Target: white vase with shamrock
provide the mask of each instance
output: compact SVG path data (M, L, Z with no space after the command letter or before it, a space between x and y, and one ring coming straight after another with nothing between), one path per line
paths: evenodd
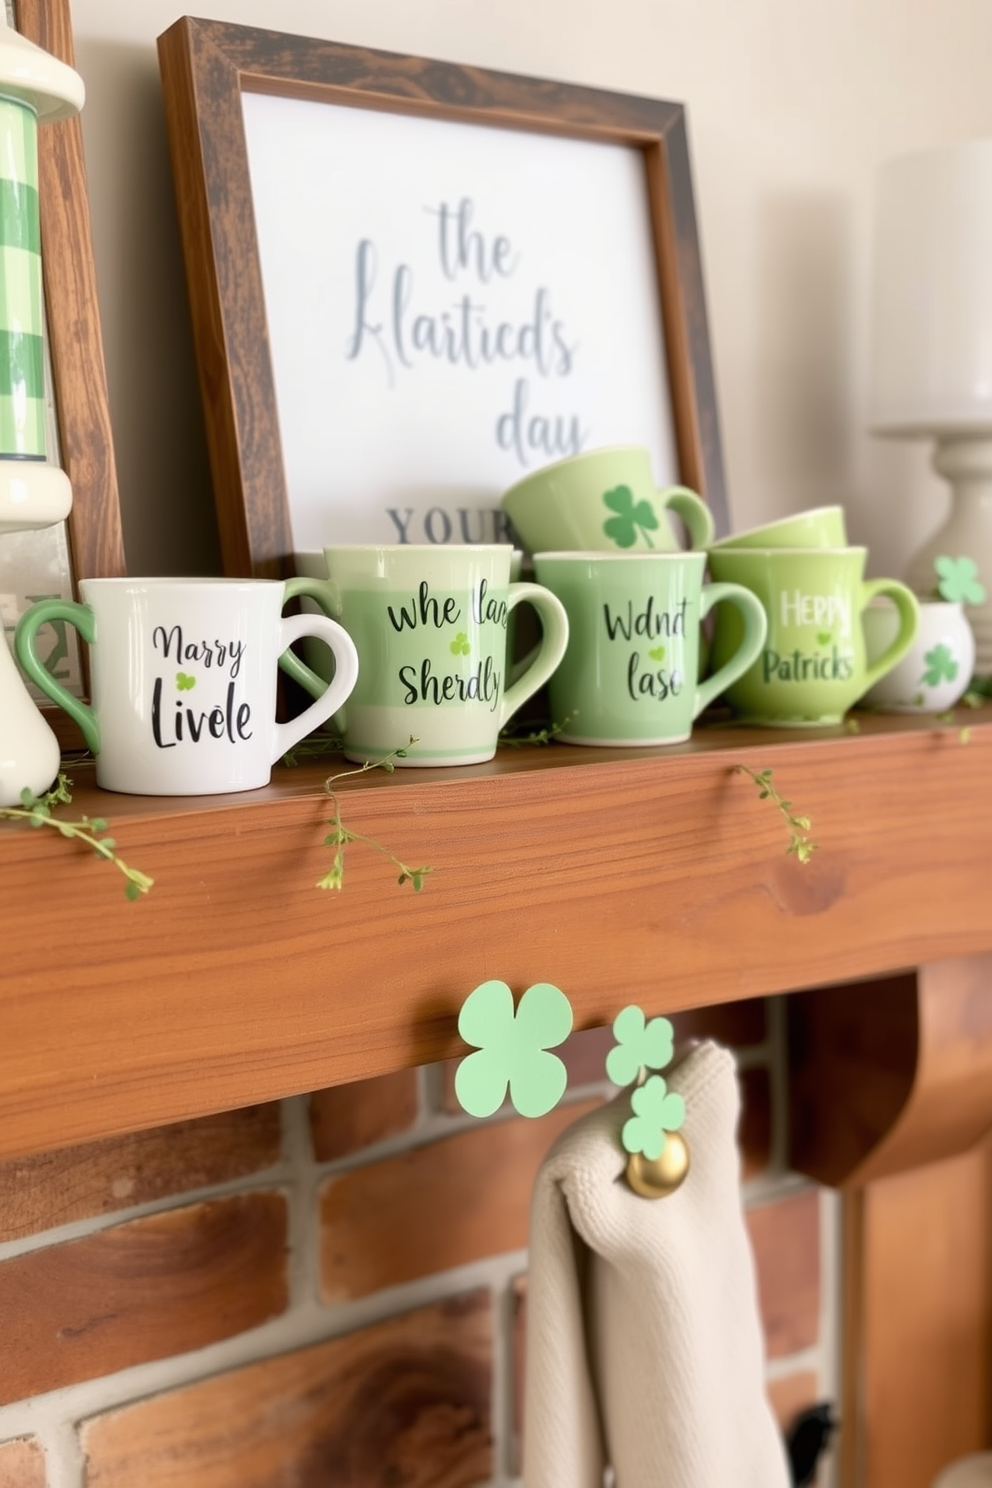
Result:
M934 562L934 588L919 596L919 626L912 646L901 662L881 679L863 699L865 705L890 711L939 714L953 708L968 690L975 667L975 636L964 609L969 604L983 604L986 595L973 560L967 557L955 558L940 556ZM884 601L870 605L864 615L866 649L869 661L880 655L895 636L898 623L895 609Z

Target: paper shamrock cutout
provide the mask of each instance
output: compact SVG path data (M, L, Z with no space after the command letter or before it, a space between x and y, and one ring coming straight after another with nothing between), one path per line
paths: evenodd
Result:
M535 983L524 992L515 1011L511 988L502 981L490 980L474 988L462 1006L457 1027L463 1040L477 1050L460 1061L455 1076L455 1093L460 1105L470 1114L481 1118L497 1112L509 1088L511 1102L519 1114L532 1118L545 1114L557 1104L566 1089L567 1073L563 1060L547 1051L565 1041L572 1029L573 1013L567 998L557 987L546 983Z
M631 548L636 544L638 532L643 536L648 548L654 548L648 533L658 528L659 522L650 503L646 499L635 503L632 491L624 484L604 493L602 498L606 506L616 514L603 523L604 533L621 549Z
M606 1057L606 1073L614 1084L622 1086L633 1083L643 1068L660 1069L670 1062L673 1054L673 1028L669 1020L663 1017L656 1017L647 1022L643 1011L637 1005L629 1005L619 1013L613 1024L613 1032L618 1042Z
M960 557L956 559L942 555L935 558L934 567L938 576L937 590L940 596L947 601L968 604L983 604L986 598L986 591L978 576L977 564L970 557Z
M634 1089L631 1095L631 1104L634 1114L624 1124L621 1135L623 1146L628 1153L640 1153L649 1160L656 1160L663 1153L666 1143L666 1132L675 1132L683 1125L685 1114L684 1100L680 1094L668 1091L666 1082L661 1075L653 1075L642 1085Z

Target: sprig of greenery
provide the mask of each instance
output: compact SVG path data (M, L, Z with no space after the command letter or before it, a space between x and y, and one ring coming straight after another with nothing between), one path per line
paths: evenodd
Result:
M577 713L570 713L560 722L554 722L542 729L521 734L514 732L513 725L509 725L498 737L499 746L518 748L530 745L547 745L576 717Z
M324 757L342 752L343 741L339 736L315 734L305 738L282 756L281 763L286 767L295 768L305 759Z
M39 797L26 787L21 793L21 807L0 807L0 819L25 821L34 828L51 827L63 837L80 841L98 856L112 863L125 878L125 896L132 901L149 892L154 882L149 876L128 866L115 852L116 843L114 838L107 835L108 823L104 818L83 816L77 821L68 821L53 814L55 806L71 803L71 780L61 772L52 790Z
M743 764L737 764L735 769L749 777L759 788L759 799L769 799L782 815L787 825L789 834L789 844L786 850L787 855L795 855L802 865L808 864L818 845L810 836L811 822L809 816L793 814L791 802L783 799L772 783L772 769L756 772Z
M370 837L352 831L344 826L341 818L340 805L333 786L342 779L362 775L373 769L379 768L391 774L395 767L393 761L404 758L409 747L418 742L416 738L411 737L407 746L398 749L379 759L367 761L357 768L339 773L325 780L324 787L333 802L334 814L329 823L333 830L324 838L324 845L334 847L335 854L330 870L315 885L320 889L341 891L344 884L344 867L345 849L349 843L361 841L383 855L399 869L398 884L411 883L415 892L421 892L425 876L433 870L429 864L412 870L390 850Z

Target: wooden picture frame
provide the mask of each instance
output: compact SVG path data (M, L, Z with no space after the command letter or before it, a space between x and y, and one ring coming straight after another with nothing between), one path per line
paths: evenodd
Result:
M486 125L533 135L536 142L554 137L637 150L642 156L647 228L653 252L679 480L701 492L711 507L718 532L728 531L728 515L684 111L678 104L509 75L185 16L159 38L160 64L224 564L231 575L279 576L291 572L295 546L288 498L243 103L247 93L274 96L354 109L448 123Z
M66 524L73 589L83 577L118 576L126 573L117 476L98 302L81 125L78 115L62 122L44 124L38 131L40 218L48 352L59 449L49 455L63 467L72 485L73 503ZM24 36L72 67L75 63L69 0L14 0L15 25ZM65 747L83 748L81 735L62 709L46 703L40 708ZM86 656L81 656L81 667L85 686Z

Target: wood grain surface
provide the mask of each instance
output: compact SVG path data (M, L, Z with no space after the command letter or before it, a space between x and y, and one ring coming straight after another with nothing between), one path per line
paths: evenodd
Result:
M339 788L345 825L384 844L408 863L434 865L421 894L397 885L391 865L362 843L348 847L343 893L313 887L329 865L324 777L335 762L277 771L271 787L238 796L172 800L120 796L84 786L88 766L77 768L73 808L109 817L122 856L157 880L150 896L128 904L113 868L52 832L6 827L0 837L0 885L7 929L0 980L0 1152L17 1154L206 1113L456 1055L456 1014L469 991L485 978L500 977L519 993L534 980L552 980L571 998L578 1028L609 1022L631 1000L659 1012L844 981L992 949L992 724L982 720L964 745L956 728L869 726L856 737L839 729L799 741L785 731L700 729L692 745L665 752L546 748L501 751L491 765L367 776ZM780 790L811 817L819 848L808 867L789 856L783 819L735 767L772 768Z
M117 477L97 291L81 124L78 116L65 121L42 126L38 131L39 185L45 301L62 463L73 488L73 505L68 520L74 577L117 576L125 572ZM24 35L72 67L75 62L69 0L14 0L17 27Z

